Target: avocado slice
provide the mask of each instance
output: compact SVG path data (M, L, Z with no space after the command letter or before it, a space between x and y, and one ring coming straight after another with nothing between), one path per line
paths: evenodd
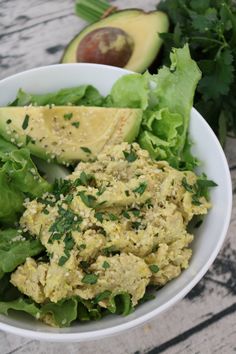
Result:
M48 161L55 160L61 163L69 164L79 160L88 160L95 157L103 149L106 144L116 144L123 141L132 142L138 134L142 116L142 110L138 109L120 108L89 107L81 106L56 106L52 107L44 106L40 107L30 106L24 107L0 107L0 134L7 140L20 146L27 146L33 155Z
M63 63L90 62L117 66L140 73L144 72L152 63L156 57L163 42L157 34L168 31L169 23L167 15L161 11L146 12L136 9L130 10L124 10L116 12L107 17L84 28L69 44L65 50L61 62Z

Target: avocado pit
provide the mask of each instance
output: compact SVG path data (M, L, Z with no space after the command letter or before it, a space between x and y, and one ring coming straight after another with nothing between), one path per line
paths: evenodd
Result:
M82 39L77 48L76 57L77 62L85 62L103 64L114 66L123 67L127 64L133 52L134 42L131 36L124 31L118 28L114 27L104 27L92 31L89 33Z

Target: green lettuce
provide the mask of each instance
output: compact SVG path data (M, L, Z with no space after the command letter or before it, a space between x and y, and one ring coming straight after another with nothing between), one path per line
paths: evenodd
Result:
M97 106L102 106L103 102L103 98L100 94L97 89L90 85L81 85L83 86L62 89L56 92L39 95L24 92L22 89L19 90L16 98L13 102L8 105L11 106L24 106L32 104L38 106L43 106L53 104L59 106L67 105L69 104L74 105Z
M189 149L190 143L187 135L189 124L190 114L193 103L194 94L197 84L201 77L201 73L196 63L191 58L188 45L180 49L176 49L170 54L171 64L170 68L166 67L161 68L156 75L150 75L147 71L144 75L138 74L131 74L120 78L114 85L106 101L107 105L117 107L142 108L144 111L141 129L138 137L138 141L141 147L148 150L151 157L158 160L167 160L173 167L181 169L192 169L198 164L197 159L192 156Z
M15 229L8 229L4 230L0 230L0 279L5 273L9 273L14 271L17 266L25 262L26 258L29 257L35 256L42 252L44 248L39 240L31 238L25 234L21 234Z
M50 302L43 304L37 304L29 298L20 296L21 297L11 299L11 301L6 301L1 298L1 289L0 292L0 314L8 315L9 310L22 311L29 314L35 318L43 320L45 316L47 316L51 324L57 327L69 327L73 321L77 320L83 322L83 321L98 320L111 313L125 316L129 314L133 311L130 295L126 293L122 293L114 295L110 294L110 291L108 309L100 307L97 303L98 295L94 300L85 300L78 297L74 297L62 300L57 303ZM8 287L13 287L9 282ZM103 293L99 295L100 299ZM0 284L1 286L1 279Z
M52 187L45 179L40 176L35 165L31 159L29 151L26 148L20 149L0 137L0 223L7 224L11 224L17 221L18 216L23 210L23 202L26 196L29 195L33 197L37 197L48 191L50 191Z

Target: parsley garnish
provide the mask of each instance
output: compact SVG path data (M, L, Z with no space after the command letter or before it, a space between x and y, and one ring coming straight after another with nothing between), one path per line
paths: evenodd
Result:
M165 12L169 16L171 32L159 34L164 42L164 48L163 53L168 54L163 56L159 66L167 64L169 60L168 56L172 48L181 48L186 42L190 43L191 56L198 64L202 73L202 78L197 88L194 105L206 119L218 136L223 145L228 132L236 137L236 106L235 95L236 73L235 69L236 55L235 47L236 41L236 14L234 1L181 0L167 0L159 2L158 9Z
M28 145L30 143L35 144L35 141L31 136L27 135L26 136L25 144Z
M127 161L131 163L132 162L134 162L137 158L137 154L132 150L132 146L130 152L124 151L123 152L124 156Z
M159 267L157 265L153 264L151 265L149 265L149 269L154 273L157 273L159 271Z
M80 149L89 154L91 154L92 153L90 149L87 147L80 147Z
M68 250L65 250L64 255L60 257L58 264L59 266L63 266L68 260L70 258L70 254Z
M10 119L9 119L5 122L8 124L9 124L13 121Z
M113 221L119 220L117 219L119 218L115 215L111 213L108 214L110 220Z
M110 266L110 264L106 261L104 261L102 265L102 266L104 269L108 269Z
M29 122L29 118L31 117L27 114L26 113L24 120L22 124L22 129L25 130L27 129Z
M65 248L66 250L70 250L73 249L73 248L75 244L74 238L72 237L71 233L69 233L65 236L64 240Z
M73 117L73 113L66 113L65 115L64 113L64 118L65 120L69 120Z
M136 230L138 230L140 228L141 224L141 222L139 222L135 221L131 223L132 228Z
M130 219L130 215L129 214L125 209L122 213L122 214L125 218Z
M97 201L96 197L92 196L94 195L85 194L85 192L84 191L80 191L79 193L78 191L78 194L85 205L90 208L95 208L96 204L97 205L96 201Z
M189 192L192 193L192 204L197 206L201 205L201 203L199 199L202 197L206 198L208 201L209 197L209 191L208 193L209 188L217 186L217 185L214 181L210 180L207 179L205 174L204 174L198 178L195 184L191 185L187 183L186 177L185 176L182 180L182 184L185 189Z
M146 182L142 182L137 188L132 191L135 193L139 193L141 195L144 193L147 187L147 183Z
M106 188L105 186L100 186L98 189L98 192L95 194L99 196L101 195L105 192Z
M108 247L107 247L103 249L102 248L102 253L103 255L108 257L110 255L120 254L120 250L119 252L116 247L113 245Z
M182 180L182 185L185 189L187 191L191 193L194 193L193 185L190 185L187 181L186 177L185 176Z
M96 212L94 215L94 216L98 221L102 223L103 221L103 217L104 213L100 212Z
M94 284L96 283L98 279L98 275L94 274L86 274L82 279L82 283L89 284Z
M79 178L75 180L75 185L77 186L81 185L86 186L93 184L97 183L96 182L96 181L95 177L91 174L87 174L83 171L82 171Z
M80 122L72 122L71 125L77 128L79 128Z

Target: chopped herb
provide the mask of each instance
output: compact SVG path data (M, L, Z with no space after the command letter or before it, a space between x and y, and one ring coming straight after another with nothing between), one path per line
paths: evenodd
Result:
M195 195L193 195L192 198L192 204L198 206L200 206L202 204L199 199L199 196Z
M115 215L111 213L108 214L110 220L113 221L119 220L117 219L119 218Z
M130 219L130 216L128 212L124 210L122 213L122 214L125 218Z
M113 244L112 246L104 248L103 250L102 248L102 253L103 255L108 257L110 255L120 254L120 251L118 250L117 249Z
M128 198L130 196L130 192L127 190L125 190L125 193Z
M141 212L139 209L130 209L129 211L133 213L134 216L139 217Z
M80 147L80 149L87 153L91 154L92 153L90 149L86 147Z
M96 182L96 180L94 176L95 175L89 174L87 174L83 171L82 171L79 178L75 180L75 186L81 186L79 185L87 186L93 184L97 183Z
M70 250L73 249L73 248L75 244L75 242L73 236L72 237L71 233L69 233L65 236L64 240L65 248L66 250Z
M22 124L22 129L25 130L27 129L29 122L29 118L30 118L28 114L26 114L24 120Z
M86 284L93 284L97 283L98 277L98 275L94 274L87 274L82 278L82 282Z
M87 272L89 265L90 264L86 261L81 261L80 264L81 268L86 272Z
M145 182L141 182L143 183L140 183L139 187L138 187L132 191L135 193L139 193L141 195L143 194L147 187L147 183Z
M9 124L13 121L10 119L9 119L5 122L8 124Z
M133 229L138 230L140 228L141 224L140 222L135 221L134 223L133 221L131 225Z
M79 249L77 250L82 250L86 249L86 244L80 244L77 248Z
M112 291L106 290L105 291L99 294L94 298L93 303L96 304L105 299L109 298L112 293L110 292Z
M86 192L82 191L79 191L81 192L78 192L78 194L85 205L90 208L95 208L97 198L92 195L88 195L84 193Z
M104 261L102 265L102 266L104 269L108 269L110 266L110 264L106 261Z
M102 223L103 221L103 217L104 213L100 212L96 212L94 215L94 216L98 221Z
M70 258L70 254L69 251L65 250L64 255L60 257L58 264L59 266L63 266L68 260Z
M201 201L199 199L202 197L206 198L208 200L209 197L208 192L209 188L217 186L217 185L214 181L210 180L207 180L206 176L204 173L203 175L199 177L194 185L189 185L187 182L186 178L184 177L182 181L182 184L187 191L191 193L192 193L192 204L197 206L201 205Z
M68 114L64 114L64 118L65 120L69 120L73 117L73 113L66 113Z
M98 192L95 194L99 196L101 195L105 192L106 188L105 186L100 186L98 189Z
M73 195L72 194L68 194L65 199L64 201L66 201L64 202L70 204L71 203L73 199Z
M30 143L35 144L35 141L31 136L27 135L26 136L25 144L28 145Z
M127 161L131 163L132 162L133 162L137 159L137 155L136 154L132 149L132 146L130 152L123 151L124 156Z
M157 265L153 264L151 265L149 265L149 269L154 273L157 273L159 271L159 267Z
M71 125L77 128L79 128L80 122L72 122Z
M191 193L194 193L193 185L190 185L187 181L186 177L185 176L182 180L182 185L185 189L187 191Z
M44 214L48 215L49 213L49 211L45 208L44 207L43 212Z

